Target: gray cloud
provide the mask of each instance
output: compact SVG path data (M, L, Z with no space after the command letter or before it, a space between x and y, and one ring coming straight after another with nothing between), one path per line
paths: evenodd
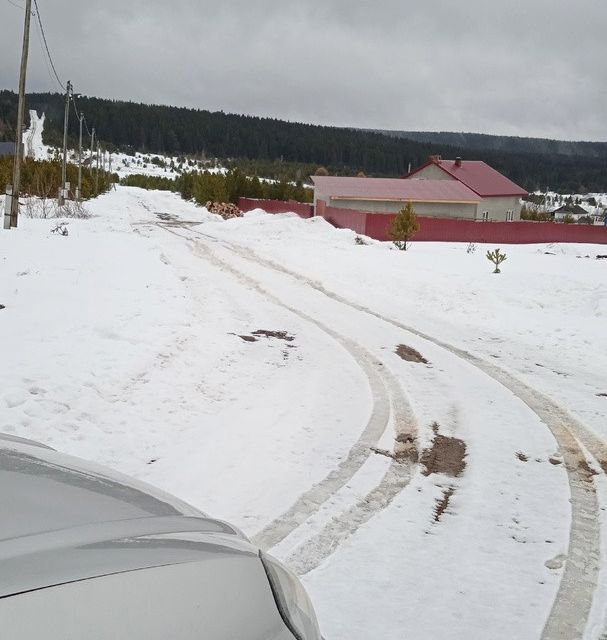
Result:
M62 0L38 0L58 72L84 94L271 116L317 123L375 128L466 131L607 141L606 41L607 4L600 0L580 0L575 3L553 0L424 0L414 3L401 0L300 2L272 0L175 0L105 0L101 2ZM0 0L0 22L3 36L0 45L0 87L14 88L17 80L22 12L4 0ZM28 90L47 90L54 87L48 74L37 35L33 33Z

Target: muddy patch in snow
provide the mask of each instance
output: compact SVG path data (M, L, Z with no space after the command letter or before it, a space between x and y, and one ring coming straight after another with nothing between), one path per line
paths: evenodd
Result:
M282 361L286 363L289 360L290 350L298 348L293 343L296 337L285 331L280 331L260 329L252 332L250 335L243 335L231 333L230 335L234 335L249 343L253 343L257 342L262 338L269 340L278 340L286 343L282 349Z
M586 460L583 459L578 462L578 468L585 482L593 482L594 476L598 475L598 472L592 468L590 466Z
M261 337L272 338L282 340L288 342L294 342L295 337L289 334L285 331L276 331L262 330L259 330L252 332L252 336Z
M402 435L397 437L395 441L395 451L390 451L376 447L370 447L370 449L373 453L390 458L400 463L411 462L417 462L418 456L415 440L411 435Z
M257 342L260 338L275 339L284 341L290 343L295 340L295 336L288 334L288 332L284 331L257 330L248 335L241 335L232 333L229 335L236 335L246 342ZM292 345L287 345L288 347L292 347Z
M529 457L525 454L524 453L519 451L515 454L518 459L522 462L527 462L529 461Z
M424 364L428 364L428 360L423 357L419 352L412 348L406 345L402 344L397 346L395 353L402 359L409 362L419 363Z
M421 458L421 463L425 468L422 473L426 476L433 474L443 474L454 477L460 476L465 469L467 448L465 442L459 439L440 435L438 423L434 423L432 426L435 436L431 447L423 452Z

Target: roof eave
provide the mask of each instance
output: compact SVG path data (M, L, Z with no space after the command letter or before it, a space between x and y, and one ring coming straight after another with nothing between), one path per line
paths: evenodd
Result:
M369 197L353 196L349 196L331 196L330 199L333 200L366 201L371 202L400 202L427 203L454 204L477 204L481 202L481 198L470 200L448 199L426 199L411 197L405 197L399 198L393 197L381 198L377 197L373 198Z
M509 197L524 197L529 195L529 193L525 191L520 191L522 192L513 193L495 194L485 195L479 194L480 197L484 199L488 198Z

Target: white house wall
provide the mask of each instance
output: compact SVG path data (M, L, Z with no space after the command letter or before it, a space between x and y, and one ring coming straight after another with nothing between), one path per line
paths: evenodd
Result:
M416 214L422 216L475 219L477 208L477 203L433 203L417 202L413 201L413 206ZM331 207L381 213L396 213L406 206L407 203L403 201L391 201L353 200L341 199L337 200L331 199L326 202Z
M437 180L435 179L444 180L455 180L455 178L446 172L438 166L434 164L431 164L421 170L413 175L410 179L423 179L427 180L430 179Z
M520 197L514 197L499 197L485 198L478 206L478 218L482 220L483 212L488 211L490 220L497 221L507 221L507 213L509 210L513 211L513 220L520 220L520 216L522 205Z

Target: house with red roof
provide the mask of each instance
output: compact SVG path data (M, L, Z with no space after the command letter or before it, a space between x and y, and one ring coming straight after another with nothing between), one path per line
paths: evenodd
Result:
M412 180L357 177L313 176L315 211L316 215L323 215L326 207L332 207L353 210L388 214L399 212L409 201L413 204L417 215L424 216L475 219L482 198L470 188L457 180Z
M526 191L482 161L444 160L439 156L432 156L428 162L401 179L389 179L358 177L313 176L315 211L316 215L322 215L326 207L331 207L375 213L398 213L409 201L413 204L416 214L420 216L452 218L485 221L506 221L519 220L522 204L521 198L527 195Z
M428 181L432 183L443 181L464 185L480 198L477 210L476 219L490 221L506 221L519 220L522 204L522 197L529 195L525 190L482 161L463 160L459 158L452 160L444 160L439 156L431 156L427 162L404 177L411 182Z

